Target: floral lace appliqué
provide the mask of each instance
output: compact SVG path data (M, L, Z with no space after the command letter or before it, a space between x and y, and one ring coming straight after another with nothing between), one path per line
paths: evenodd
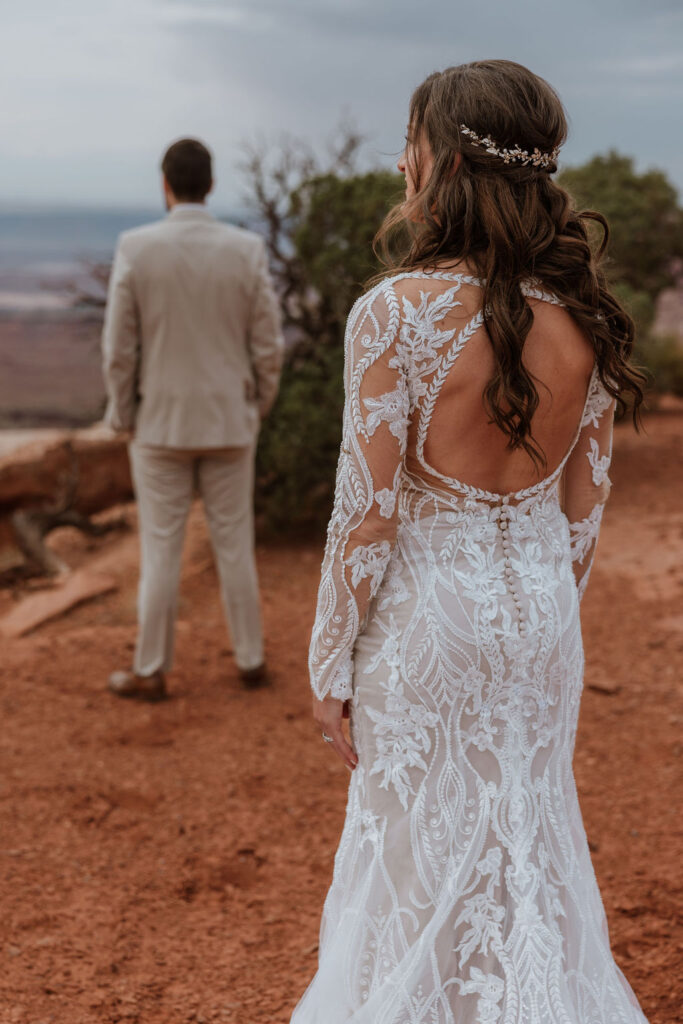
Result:
M393 786L404 810L408 808L408 798L414 791L408 769L416 768L426 772L427 766L422 755L431 749L431 731L438 721L438 715L420 704L409 702L399 675L400 658L399 653L400 634L394 616L390 615L388 626L383 627L386 637L381 649L365 670L367 674L374 672L383 664L389 669L388 677L379 684L386 694L384 712L368 706L365 711L374 723L373 731L376 745L376 756L369 775L381 774L382 778L379 784L383 789Z

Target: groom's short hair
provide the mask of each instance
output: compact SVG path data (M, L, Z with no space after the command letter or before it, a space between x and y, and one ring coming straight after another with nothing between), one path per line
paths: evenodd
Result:
M179 201L202 202L212 187L212 156L207 147L197 139L185 138L173 143L164 154L161 165L162 171L174 195Z

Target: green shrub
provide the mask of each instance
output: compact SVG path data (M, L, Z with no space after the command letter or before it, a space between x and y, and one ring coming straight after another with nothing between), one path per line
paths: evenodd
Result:
M672 260L683 255L683 215L675 188L662 171L651 169L641 173L635 171L633 158L612 151L595 156L581 166L565 168L559 176L558 182L571 193L579 209L593 209L603 214L609 223L610 239L606 268L611 281L625 282L632 290L645 290L654 298L659 291L672 283Z
M372 250L372 240L388 209L396 201L400 178L383 170L354 175L318 174L300 184L290 195L283 217L289 245L287 260L280 259L280 289L291 301L285 301L285 322L295 339L288 349L277 402L262 428L257 459L256 503L262 530L267 533L321 531L328 520L333 500L335 474L342 432L344 337L346 318L355 300L362 294L366 281L380 268Z
M670 335L654 335L650 334L638 341L635 348L635 360L646 372L650 380L650 390L657 393L668 392L683 397L683 351L680 340Z
M343 346L324 347L318 359L286 360L279 395L274 408L262 428L257 459L257 514L266 533L302 534L310 530L320 533L328 520L333 500L335 471L341 439L343 404Z

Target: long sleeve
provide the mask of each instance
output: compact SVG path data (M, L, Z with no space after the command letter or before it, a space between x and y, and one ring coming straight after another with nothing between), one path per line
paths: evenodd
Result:
M140 339L139 318L133 285L131 268L119 240L110 277L102 338L103 356L103 373L108 402L104 420L116 431L125 431L134 428L138 397L137 388L140 353Z
M371 600L381 584L397 535L397 498L407 440L409 405L407 374L396 346L399 323L399 306L391 286L386 283L359 300L348 319L345 342L345 399L342 445L337 470L334 506L329 526L309 655L310 685L319 700L329 694L342 700L352 696L353 648Z
M565 467L563 482L563 508L569 522L572 560L580 600L584 594L595 554L603 511L610 489L609 469L611 460L613 425L616 401L607 391L598 376L594 373L578 439Z
M265 416L273 405L277 394L284 353L284 343L279 302L269 273L267 255L265 244L259 240L258 252L248 334L248 345L252 366L256 380L258 406L261 417Z

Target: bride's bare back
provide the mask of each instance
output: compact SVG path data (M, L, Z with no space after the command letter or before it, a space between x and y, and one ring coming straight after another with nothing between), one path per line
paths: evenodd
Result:
M495 359L483 325L469 338L441 382L431 409L423 411L421 402L409 429L406 467L436 483L446 476L480 489L503 494L522 490L539 482L559 465L575 438L592 372L594 356L592 347L566 310L551 302L531 298L534 322L524 345L523 360L538 389L539 407L532 421L533 439L545 454L546 468L537 466L523 449L510 450L507 436L492 422L483 402L484 389L495 372ZM442 331L458 335L481 310L482 290L477 285L463 284L454 298L456 302L436 326ZM416 308L428 291L432 302L453 287L453 280L427 282L408 278L397 284L396 293ZM424 431L423 462L417 456L419 431ZM432 467L437 474L430 474L426 466Z

